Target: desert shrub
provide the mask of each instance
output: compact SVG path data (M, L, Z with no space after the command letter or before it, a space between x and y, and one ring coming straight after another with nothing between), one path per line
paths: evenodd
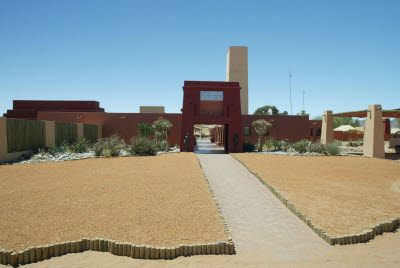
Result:
M268 132L268 128L272 126L272 124L262 119L259 119L252 122L252 126L254 127L255 131L258 136L258 140L257 149L260 153L262 149L262 139L264 135Z
M268 138L264 144L262 149L266 151L275 150L274 141L274 139L272 138Z
M303 139L305 140L302 140L293 144L293 148L296 152L300 153L304 153L307 152L309 143L309 140Z
M164 140L160 141L155 141L156 150L159 151L166 151L166 148L168 148L168 145L166 141Z
M164 139L165 137L166 145L165 149L167 152L168 148L168 134L173 125L172 124L169 120L161 118L160 118L153 122L152 127L154 131L154 133L158 141L160 141Z
M88 151L89 149L89 144L88 140L84 138L83 138L78 139L78 140L67 147L67 150L73 153L84 153Z
M340 148L338 144L334 142L329 144L326 147L327 151L329 155L336 155L340 154Z
M364 145L363 144L363 140L359 140L357 141L350 141L348 142L348 146L352 147L356 147Z
M274 140L273 139L273 144L274 150L279 151L281 151L282 147L282 141Z
M58 153L65 153L67 150L67 146L68 148L67 144L63 143L64 144L50 146L48 149L48 152L53 155L57 154Z
M310 149L309 151L315 153L324 154L326 151L326 147L325 145L320 143L321 142L315 142L311 144Z
M255 149L255 145L249 142L244 142L243 145L243 152L253 152Z
M105 157L110 158L112 155L112 150L110 149L103 149L101 153L101 155L103 155Z
M146 123L140 123L142 124L138 124L138 133L139 137L149 137L154 134L154 132L152 126Z
M152 140L147 138L141 137L137 138L135 138L131 140L130 145L128 149L128 152L132 155L142 156L146 156L155 155L157 152L156 143Z
M101 155L105 156L102 151L108 150L106 154L110 154L110 158L112 156L117 156L120 154L121 148L122 150L125 146L123 142L119 137L114 135L115 136L113 136L109 138L104 138L99 140L95 143L93 147L95 155L97 156L101 156Z

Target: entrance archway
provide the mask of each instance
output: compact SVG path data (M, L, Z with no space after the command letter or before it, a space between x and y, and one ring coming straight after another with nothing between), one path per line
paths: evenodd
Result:
M223 142L225 153L236 152L242 152L242 130L241 117L240 94L239 82L212 82L190 81L185 81L183 87L184 95L182 113L182 137L189 137L189 143L186 145L183 138L181 144L181 151L194 151L195 147L195 125L199 124L204 125L214 125L223 126Z

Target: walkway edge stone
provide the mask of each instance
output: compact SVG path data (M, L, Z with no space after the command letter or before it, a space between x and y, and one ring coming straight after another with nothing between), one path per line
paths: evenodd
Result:
M235 155L230 154L233 158L241 164L252 174L269 190L296 216L302 221L315 233L328 244L333 245L337 244L342 245L365 243L373 239L377 235L381 235L385 232L393 232L400 227L400 217L379 223L373 226L369 230L365 230L360 233L334 237L330 235L323 229L315 226L315 224L304 215L300 211L296 209L294 205L278 191L272 186L265 182L262 177L258 174L254 172L243 162L234 156Z

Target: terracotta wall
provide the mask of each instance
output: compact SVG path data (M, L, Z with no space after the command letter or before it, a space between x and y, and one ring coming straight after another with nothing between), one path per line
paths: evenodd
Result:
M287 140L290 142L295 142L304 139L310 139L310 122L307 116L297 116L275 115L242 115L242 127L251 127L251 136L243 136L244 142L258 143L258 138L255 132L254 127L252 127L252 121L259 119L263 119L271 123L272 125L269 130L269 136L264 138L272 137L277 140Z
M364 138L364 134L363 133L361 134L350 133L341 131L334 131L334 138L335 140L344 141L356 141L361 140ZM385 132L384 137L384 141L389 141L390 139L394 134L386 134Z
M118 135L127 142L133 137L138 136L137 128L139 123L146 123L151 124L160 117L167 119L173 124L173 126L170 131L169 140L170 145L180 144L181 140L180 136L181 134L182 114L152 114L130 113L115 113L93 112L53 112L42 111L38 113L38 119L43 120L53 121L74 122L78 123L101 124L102 128L103 137L109 137L115 134Z

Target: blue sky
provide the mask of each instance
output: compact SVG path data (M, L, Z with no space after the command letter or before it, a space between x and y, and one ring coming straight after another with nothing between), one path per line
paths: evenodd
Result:
M292 86L293 114L302 110L302 91L305 90L305 109L313 116L321 114L323 110L331 109L335 112L364 109L370 104L382 104L384 109L400 108L400 1L297 1L293 0L261 1L105 1L1 0L0 5L0 113L12 108L12 99L85 100L98 100L107 112L139 112L139 105L165 105L168 113L180 112L182 101L182 86L184 80L225 81L226 53L230 46L249 46L249 109L251 113L258 107L268 104L277 106L279 110L290 110L288 78L288 70L293 73Z

